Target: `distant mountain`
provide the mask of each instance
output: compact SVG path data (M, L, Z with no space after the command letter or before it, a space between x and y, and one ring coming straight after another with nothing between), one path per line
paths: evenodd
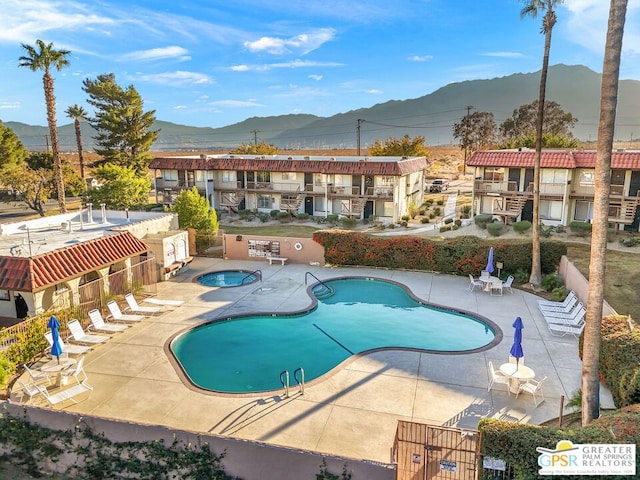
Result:
M273 143L282 148L354 148L357 143L357 125L360 124L360 143L363 148L380 138L423 135L430 146L453 143L453 126L467 113L466 106L473 106L475 111L493 112L498 125L512 114L513 110L536 99L538 94L540 72L524 73L486 80L474 80L449 84L428 95L413 99L390 101L324 118L303 114L250 118L242 122L220 128L194 127L159 121L153 126L161 130L153 151L188 150L226 150L255 140ZM582 140L595 140L597 135L601 75L583 66L560 65L550 66L547 89L547 100L557 101L563 109L578 118L573 135ZM640 135L640 80L620 80L617 113L616 139L624 141ZM45 127L6 121L5 125L14 131L29 150L45 150L49 130ZM72 123L58 127L62 151L76 151L75 131ZM85 148L92 149L92 137L96 134L87 123L83 123L82 131Z

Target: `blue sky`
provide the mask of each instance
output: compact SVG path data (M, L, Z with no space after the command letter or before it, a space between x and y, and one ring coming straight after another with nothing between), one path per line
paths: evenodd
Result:
M156 109L156 119L189 125L218 127L236 123L250 117L303 113L328 116L389 101L420 97L452 82L489 78L540 70L544 39L540 32L540 19L520 19L521 0L289 0L285 1L267 0L152 0L3 0L3 13L0 17L0 120L46 125L41 73L18 67L18 59L24 52L20 43L34 44L36 38L71 51L69 67L54 73L59 125L69 123L63 111L75 102L90 110L82 86L83 79L112 72L121 86L133 84L145 101L145 110ZM609 4L606 0L567 0L557 8L558 22L554 30L550 63L582 64L601 72ZM640 80L640 0L629 0L621 77Z

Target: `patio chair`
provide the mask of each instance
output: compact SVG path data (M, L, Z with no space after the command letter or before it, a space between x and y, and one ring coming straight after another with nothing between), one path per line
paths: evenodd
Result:
M24 363L25 372L26 371L32 383L35 384L42 380L46 380L50 386L53 382L50 375L47 372L32 370Z
M503 283L500 279L496 280L491 283L490 292L493 297L494 293L494 292L498 292L494 294L502 296L503 288Z
M584 318L586 314L586 309L582 303L579 303L570 313L552 312L548 312L542 313L547 323L553 323L571 325L576 325L580 323Z
M89 311L88 315L92 324L88 327L95 330L104 332L113 333L121 332L129 328L129 325L122 324L118 325L113 324L105 322L99 310L96 309Z
M552 336L564 336L569 334L574 336L577 340L578 339L583 330L585 325L584 321L577 325L556 324L550 323L547 325Z
M505 290L505 289L509 290L510 293L513 293L512 288L512 284L514 280L514 277L511 275L509 275L506 281L502 283L502 289Z
M488 278L490 275L490 273L486 270L482 270L480 276L482 278Z
M63 379L62 384L66 384L69 378L72 377L75 379L77 384L81 384L82 382L87 380L88 377L83 367L85 357L81 357L78 361L73 368L68 369L63 372ZM83 377L82 381L80 380L81 374Z
M71 355L82 355L93 349L90 346L65 344L62 338L59 335L59 341L63 352L62 356ZM49 349L53 346L53 341L52 336L50 331L44 333L44 335L47 340L49 344Z
M497 383L507 385L507 392L510 397L509 378L507 377L499 371L496 371L493 365L493 361L488 361L488 367L489 379L488 392L492 390L493 385Z
M483 287L483 283L479 280L474 279L473 275L469 274L470 283L468 287L468 289L472 292L474 291L475 287L479 287L481 290Z
M123 314L118 305L115 301L111 301L107 303L107 308L109 309L110 315L108 318L113 318L114 321L135 322L141 321L145 318L143 315L129 314Z
M180 300L161 299L153 297L149 298L147 298L143 299L143 302L163 306L177 306L175 307L182 305L184 302Z
M125 309L125 311L129 311L135 313L153 314L161 311L161 307L155 307L139 306L134 296L130 293L125 295L125 299L128 305Z
M110 339L110 337L105 335L86 334L79 321L74 319L74 320L68 322L67 326L71 334L72 341L84 345L93 345L97 344L104 343Z
M579 299L574 295L567 304L563 302L562 306L539 305L540 311L544 313L547 312L553 313L552 312L568 313L573 310L578 303L579 303Z
M54 406L69 400L73 401L75 403L79 402L74 398L84 393L90 392L94 389L84 379L82 382L69 388L62 390L50 395L44 387L36 386L36 387L49 403Z
M24 397L28 395L29 398L25 404L29 404L33 399L33 398L38 395L42 393L35 383L30 384L26 383L21 380L15 380L20 385L21 389L21 398L20 396L21 401L24 401Z
M517 398L521 392L528 393L532 395L535 406L537 407L539 404L537 401L536 395L540 395L542 397L542 401L540 403L545 400L542 389L543 384L546 380L548 376L544 376L541 380L538 381L534 379L520 384L516 397Z
M542 300L538 300L538 305L541 307L566 307L576 296L575 291L570 291L562 302L554 301Z

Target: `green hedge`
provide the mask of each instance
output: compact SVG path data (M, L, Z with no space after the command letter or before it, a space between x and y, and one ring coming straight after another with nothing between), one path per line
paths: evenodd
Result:
M505 224L502 222L493 222L488 224L487 223L486 228L488 232L491 236L499 236L503 233L505 228Z
M532 242L526 239L484 240L474 236L461 236L440 241L410 236L396 237L379 237L357 232L320 230L314 233L313 239L325 248L325 258L328 263L339 265L356 265L378 267L422 270L464 275L478 275L486 265L489 248L494 246L494 259L503 263L503 272L515 272L520 269L528 270L531 265ZM556 270L562 255L566 254L566 244L558 241L542 241L541 246L541 260L543 273L550 273Z
M491 222L492 220L492 215L490 214L479 214L474 217L474 222L479 228L486 229L487 224Z
M591 235L592 227L592 223L584 222L574 221L569 224L571 232L579 236L583 236L583 237Z
M523 221L515 222L512 225L514 231L518 233L522 233L530 229L532 225L530 221L524 220Z

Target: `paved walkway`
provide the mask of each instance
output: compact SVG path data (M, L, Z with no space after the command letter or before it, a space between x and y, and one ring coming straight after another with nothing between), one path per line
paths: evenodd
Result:
M469 293L467 278L438 274L358 268L330 268L291 264L281 266L259 261L246 262L196 258L190 270L159 286L158 297L185 300L183 306L143 320L86 355L86 370L94 390L89 398L66 409L90 415L218 434L350 457L388 462L398 419L469 428L475 427L482 416L522 422L538 423L557 416L561 394L568 400L580 386L581 366L577 353L577 340L572 337L552 337L537 309L535 296L518 290L500 297L477 291ZM284 312L306 307L310 304L304 283L307 270L321 279L347 275L379 277L403 283L424 300L475 312L489 318L503 328L504 340L491 350L468 355L439 355L408 351L382 351L362 356L337 368L323 380L307 387L305 394L285 398L280 393L243 396L224 396L197 392L184 385L169 361L163 347L174 333L219 316L260 311ZM509 396L504 385L498 385L489 393L486 366L489 359L497 366L506 361L513 338L512 324L516 315L524 319L523 344L526 364L540 377L547 374L548 381L544 388L545 401L535 409L531 395ZM196 275L215 270L237 268L249 270L262 269L263 283L225 289L204 287L192 281ZM603 406L610 406L611 400L603 394Z

